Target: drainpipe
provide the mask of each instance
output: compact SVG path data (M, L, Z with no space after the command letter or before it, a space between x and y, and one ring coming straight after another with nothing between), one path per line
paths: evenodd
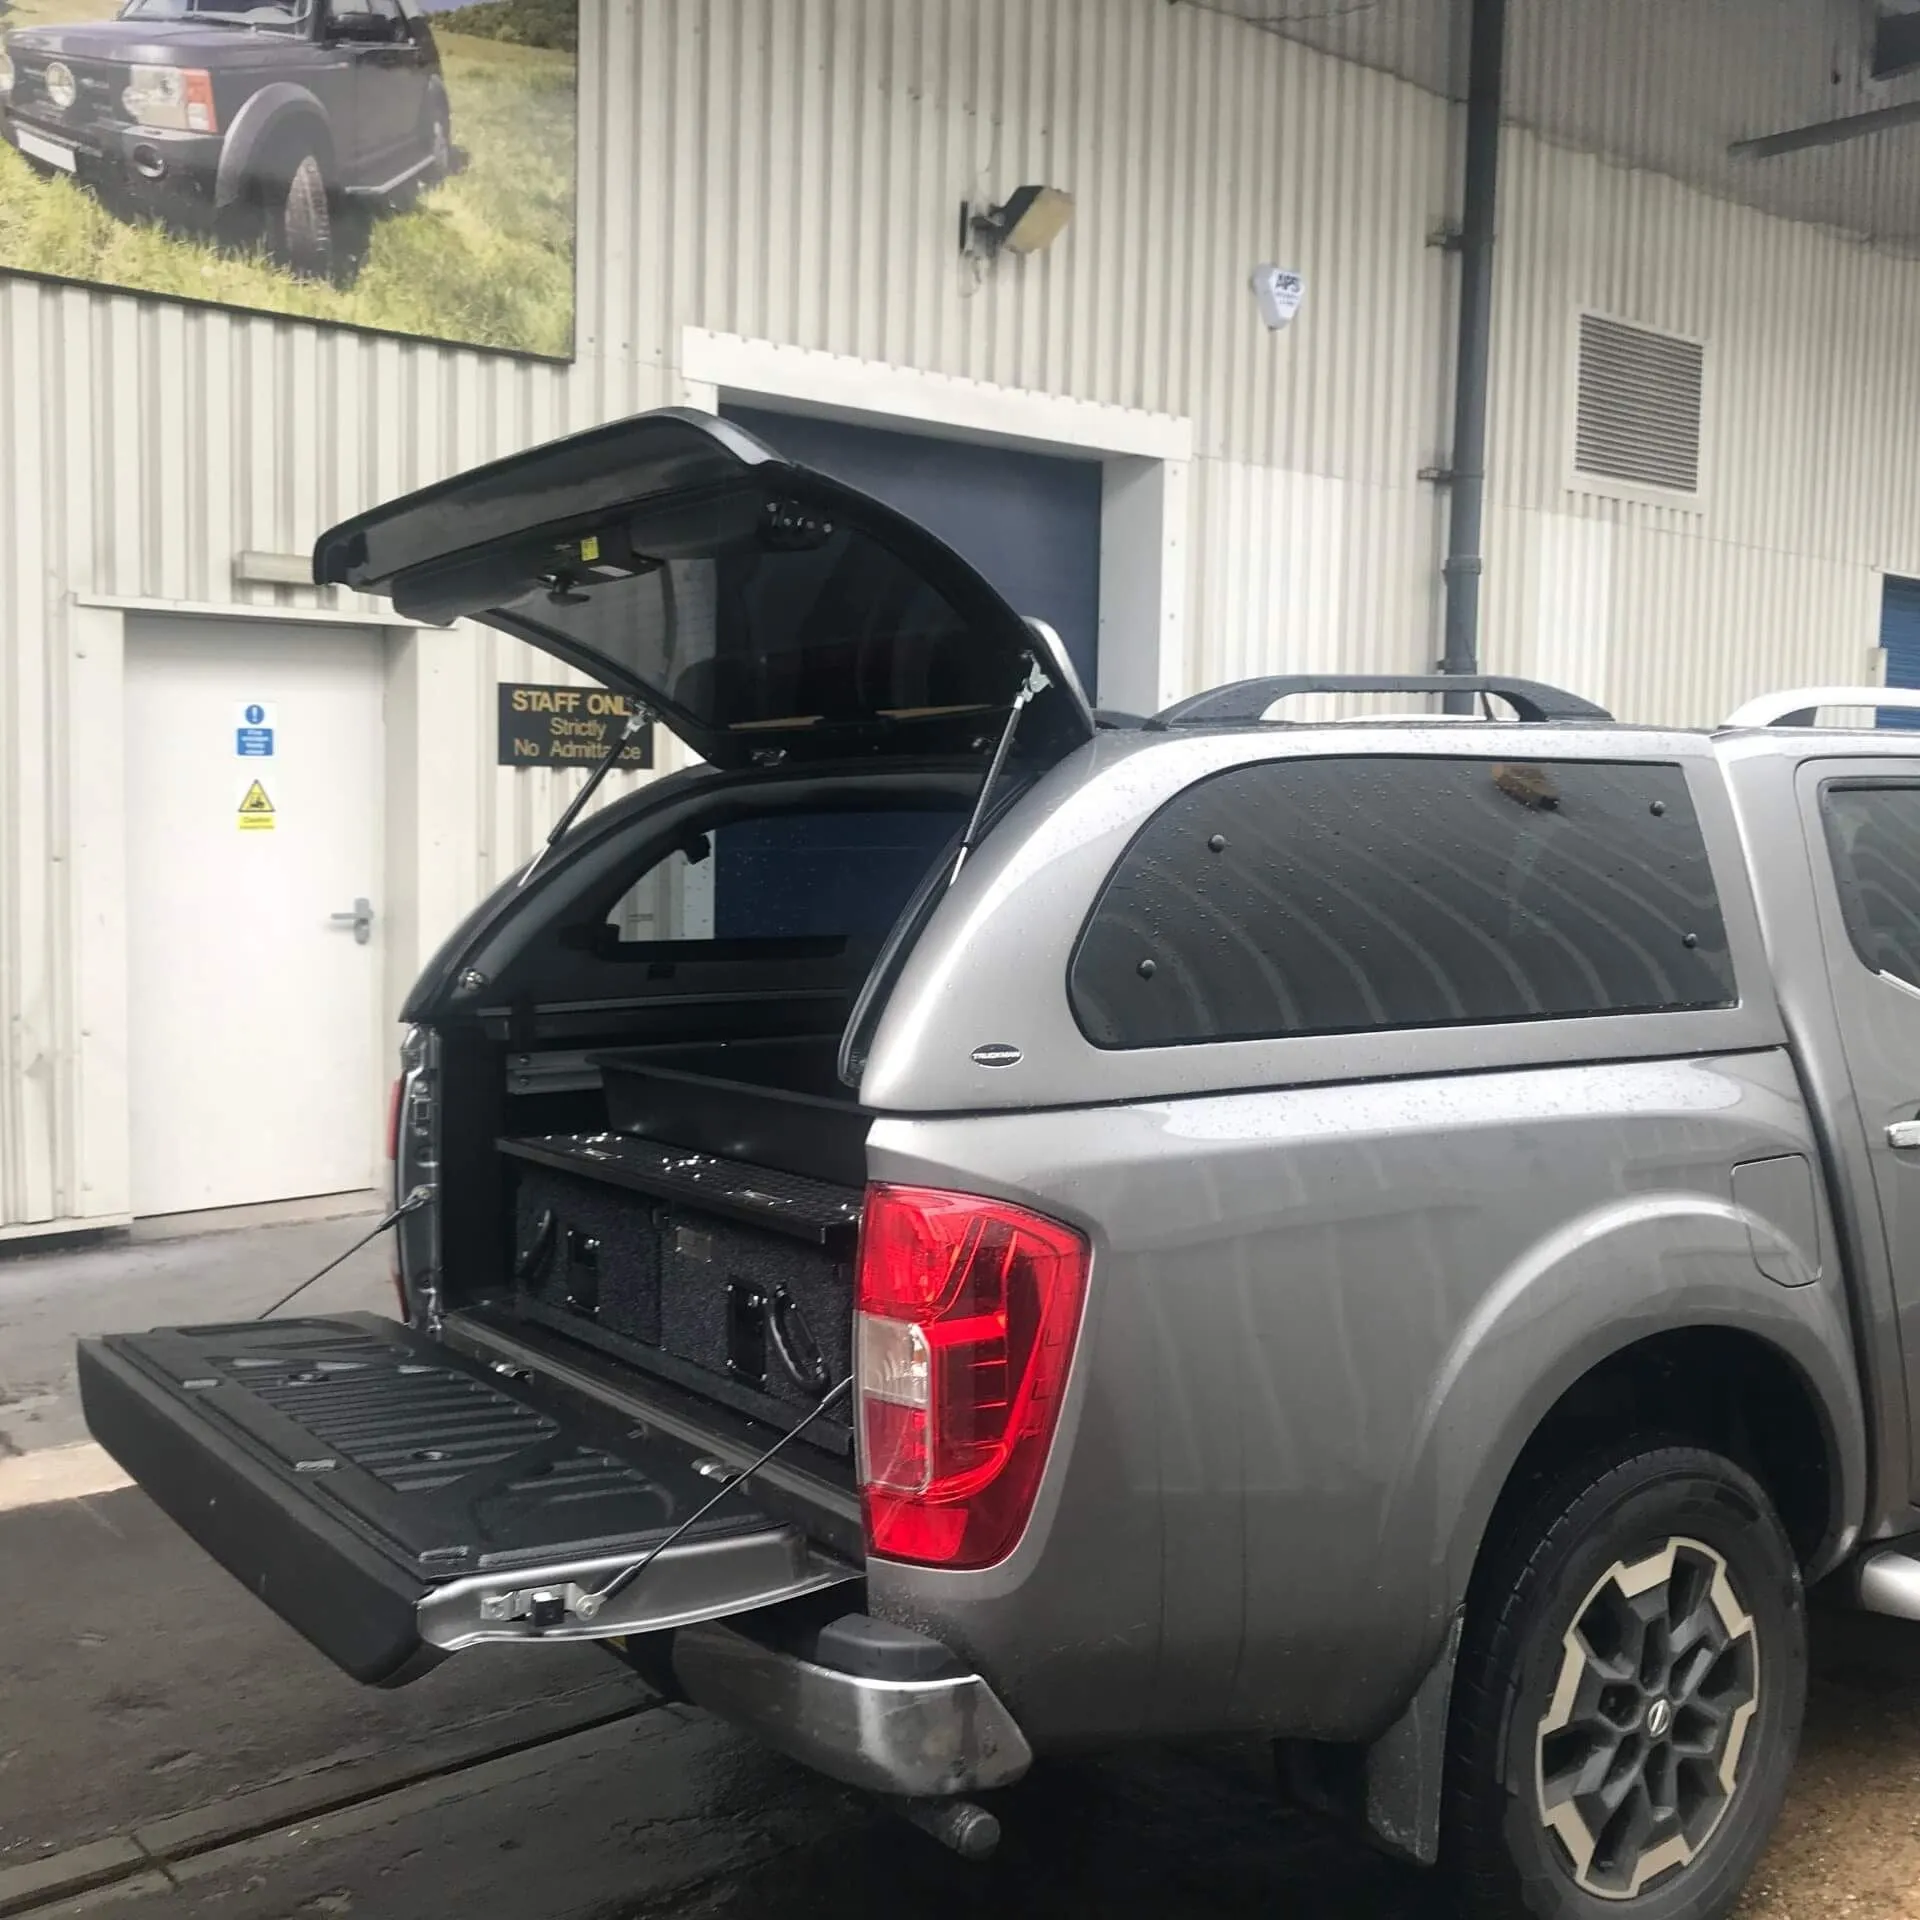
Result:
M1442 673L1469 675L1478 672L1478 638L1485 485L1486 441L1496 209L1507 0L1471 0L1470 41L1462 227L1459 245L1461 269L1448 553L1444 565L1446 593ZM1447 712L1473 712L1473 696L1461 692L1444 697Z

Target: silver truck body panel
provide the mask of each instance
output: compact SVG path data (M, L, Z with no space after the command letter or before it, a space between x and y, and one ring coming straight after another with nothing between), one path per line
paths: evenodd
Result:
M1920 1527L1912 1421L1920 1343L1920 1224L1914 1217L1920 1166L1887 1146L1885 1125L1920 1113L1920 997L1864 965L1847 932L1820 815L1821 793L1832 782L1862 779L1920 780L1920 755L1911 736L1792 729L1725 735L1716 744L1746 846L1745 862L1760 906L1767 956L1823 1157L1856 1324L1858 1363L1870 1427L1872 1484L1865 1524L1870 1537L1904 1534Z
M1399 1713L1444 1643L1495 1499L1538 1420L1587 1369L1647 1336L1683 1327L1740 1328L1786 1355L1825 1409L1840 1471L1828 1558L1844 1550L1864 1497L1865 1463L1845 1294L1824 1203L1811 1246L1739 1211L1731 1190L1735 1165L1817 1152L1789 1058L1779 1050L1216 1095L1039 1113L883 1120L869 1143L875 1177L992 1192L1081 1225L1095 1242L1090 1299L1048 1476L1027 1534L1007 1562L977 1574L869 1562L871 1606L961 1648L990 1678L1035 1742L1248 1728L1335 1740L1371 1740ZM1790 1285L1761 1271L1755 1239L1793 1270Z

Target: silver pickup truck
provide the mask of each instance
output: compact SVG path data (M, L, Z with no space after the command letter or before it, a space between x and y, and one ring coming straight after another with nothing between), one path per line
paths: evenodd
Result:
M317 579L386 596L408 621L482 620L598 677L682 738L702 762L578 818L453 934L413 991L392 1121L401 1320L289 1318L104 1338L80 1357L92 1431L182 1527L349 1674L391 1685L472 1644L601 1641L658 1685L901 1807L964 1852L993 1839L997 1793L1054 1750L1193 1735L1270 1736L1283 1788L1454 1874L1476 1915L1714 1917L1732 1906L1783 1802L1803 1711L1806 1588L1920 1619L1920 738L1813 726L1817 708L1879 706L1910 719L1920 696L1817 688L1755 703L1715 733L1632 728L1553 688L1493 679L1445 684L1518 718L1274 719L1299 692L1435 691L1436 682L1264 680L1212 690L1150 718L1093 712L1055 642L919 526L711 418L667 411L541 447L370 512L320 540Z

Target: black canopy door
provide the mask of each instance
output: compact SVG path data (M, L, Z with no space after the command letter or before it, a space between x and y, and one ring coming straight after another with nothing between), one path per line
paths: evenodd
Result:
M601 427L471 471L341 524L317 543L315 581L388 595L403 616L435 624L472 616L526 640L648 704L703 758L719 766L878 754L945 754L989 749L1034 658L1052 681L1020 723L1021 758L1049 765L1092 736L1093 720L1073 672L1050 637L1031 628L976 571L920 525L855 489L785 460L741 428L703 413L667 409Z

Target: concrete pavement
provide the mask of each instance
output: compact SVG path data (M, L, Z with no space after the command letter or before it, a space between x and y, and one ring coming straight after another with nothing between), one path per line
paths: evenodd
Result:
M6 1458L82 1445L87 1439L74 1382L73 1344L80 1336L161 1325L251 1318L343 1250L378 1219L379 1196L354 1193L323 1200L142 1223L132 1234L96 1244L35 1252L29 1242L9 1245L0 1261L0 1511L8 1484L25 1485L24 1472L6 1473ZM295 1304L300 1311L394 1311L385 1236L353 1256Z

